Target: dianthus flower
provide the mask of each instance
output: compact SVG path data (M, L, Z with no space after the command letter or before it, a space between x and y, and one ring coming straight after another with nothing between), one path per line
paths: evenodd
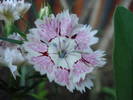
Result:
M43 20L39 19L35 21L36 28L31 29L30 32L27 37L28 41L24 43L24 47L27 52L28 52L27 57L30 63L34 65L35 70L40 72L41 75L45 75L45 73L50 81L54 81L58 84L62 86L66 86L68 90L72 92L75 89L80 91L81 92L85 91L85 87L90 89L93 85L91 73L98 67L102 66L105 64L104 51L99 50L93 51L91 48L92 45L98 42L98 38L94 36L97 32L96 30L92 30L91 26L90 25L86 25L78 24L78 17L74 14L69 14L68 10L54 16L52 13L49 17L45 17Z
M6 41L0 40L0 64L9 68L14 78L16 79L16 76L20 75L19 74L17 70L17 65L21 65L24 61L24 57L21 52L20 47L20 45L14 44ZM8 36L8 38L18 40L22 40L21 36L17 33L13 33L13 34Z
M21 17L19 16L23 16L24 13L30 8L31 4L29 3L25 3L24 0L2 0L4 1L0 2L0 20L4 20L6 23L13 22L16 20L17 20Z

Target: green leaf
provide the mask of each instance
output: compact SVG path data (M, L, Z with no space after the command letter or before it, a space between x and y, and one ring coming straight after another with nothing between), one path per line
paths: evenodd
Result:
M116 100L133 100L133 13L130 12L130 11L123 7L118 7L116 10L114 18L115 35L114 44L114 49L113 60L115 73L116 91Z
M13 43L18 44L23 44L23 41L11 39L4 37L0 37L0 40L2 40Z

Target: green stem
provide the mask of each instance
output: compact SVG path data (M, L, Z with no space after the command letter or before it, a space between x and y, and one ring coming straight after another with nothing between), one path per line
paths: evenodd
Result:
M5 29L5 35L8 36L10 35L12 30L12 25L14 24L10 23L6 23L5 26L4 31Z

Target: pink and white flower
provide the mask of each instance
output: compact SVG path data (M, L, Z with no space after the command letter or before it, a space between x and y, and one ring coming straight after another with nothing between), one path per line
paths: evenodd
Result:
M4 0L1 2L0 0L0 20L3 20L7 23L12 22L16 20L20 19L20 16L23 16L25 12L26 13L28 11L31 5L30 3L25 3L24 0Z
M25 49L28 53L27 57L30 63L34 65L35 70L40 72L43 76L45 73L50 81L54 81L60 85L62 86L66 86L71 92L75 89L81 91L81 92L85 91L85 87L90 89L93 85L93 81L92 83L90 75L97 67L103 66L105 63L104 52L100 50L94 51L91 49L91 45L93 45L98 42L98 38L94 36L97 32L96 30L92 30L91 26L81 25L83 24L78 24L78 17L74 14L69 14L68 10L56 15L55 17L52 13L49 17L45 17L43 20L37 19L39 20L35 21L36 28L31 29L30 32L31 33L27 35L28 41L24 43L24 47Z
M21 64L25 61L24 58L24 57L21 52L20 49L20 45L14 44L6 41L0 40L0 64L9 68L14 78L16 79L16 76L20 75L19 74L17 70L17 66ZM8 36L8 38L18 40L22 40L21 36L17 33L13 33L13 34Z

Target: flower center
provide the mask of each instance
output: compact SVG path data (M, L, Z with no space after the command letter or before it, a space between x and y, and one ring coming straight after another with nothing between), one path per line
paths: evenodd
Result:
M56 66L60 66L64 68L71 68L75 62L81 58L81 54L79 53L77 53L75 49L76 49L77 45L74 39L72 39L64 37L56 37L58 38L54 38L49 44L48 50L48 54L51 58L55 64Z
M64 50L62 50L58 52L59 57L61 58L65 58L67 56L67 52Z

